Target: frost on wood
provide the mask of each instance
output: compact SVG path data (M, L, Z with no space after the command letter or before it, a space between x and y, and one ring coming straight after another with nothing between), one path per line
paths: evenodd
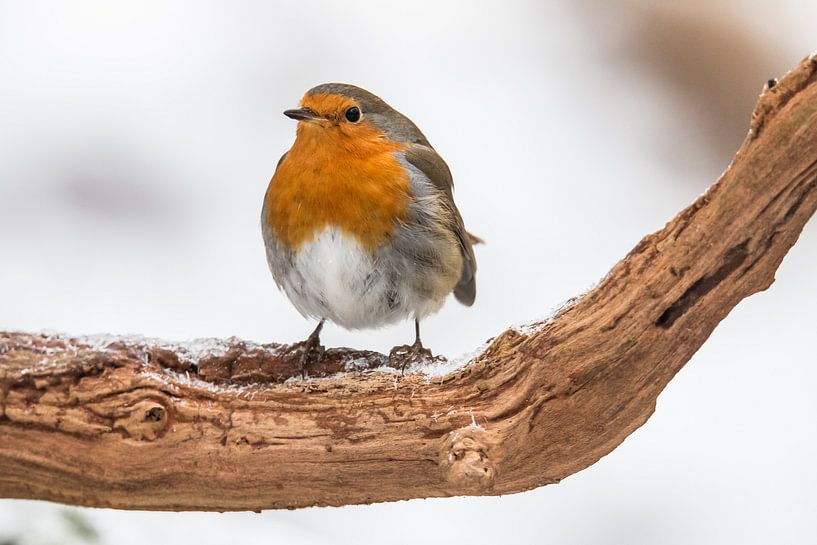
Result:
M716 184L658 232L647 236L594 288L545 322L503 332L465 365L448 374L383 372L388 360L378 353L330 349L307 381L298 379L299 346L257 345L235 339L183 345L136 338L71 339L59 336L0 333L0 497L45 499L74 504L140 509L248 510L348 504L464 494L506 494L553 483L592 464L613 449L652 414L658 394L740 300L771 285L777 267L817 205L817 59L809 58L772 88L765 88L752 118L750 131L735 159Z

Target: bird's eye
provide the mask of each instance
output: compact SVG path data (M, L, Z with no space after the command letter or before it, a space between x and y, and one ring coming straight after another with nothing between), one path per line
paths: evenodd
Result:
M357 123L361 117L361 113L358 107L349 107L345 113L345 117L349 122L353 123Z

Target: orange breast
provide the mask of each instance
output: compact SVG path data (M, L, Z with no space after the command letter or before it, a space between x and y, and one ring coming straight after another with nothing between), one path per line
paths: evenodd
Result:
M270 183L266 196L267 223L279 239L294 249L298 249L326 227L335 227L344 233L356 237L362 246L372 251L391 235L396 221L405 221L409 195L409 181L406 169L394 158L394 153L404 147L375 134L362 131L377 131L372 127L361 126L355 130L362 132L351 135L331 127L300 123L295 143L278 168Z

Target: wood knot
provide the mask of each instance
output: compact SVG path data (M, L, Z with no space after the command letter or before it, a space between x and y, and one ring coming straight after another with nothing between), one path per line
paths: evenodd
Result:
M448 481L459 488L486 490L493 486L496 473L495 462L489 457L489 449L485 430L473 426L455 430L446 436L440 454L440 467L444 472Z
M114 429L120 431L125 432L129 438L144 441L152 441L156 439L165 428L167 424L168 412L164 405L159 402L152 400L146 400L136 403L130 407L128 413L124 416L116 419L114 425Z

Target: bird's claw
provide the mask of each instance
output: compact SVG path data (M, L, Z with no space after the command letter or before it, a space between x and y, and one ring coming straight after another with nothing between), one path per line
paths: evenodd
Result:
M406 367L410 364L432 360L434 356L431 350L424 347L421 342L416 342L410 345L402 345L393 347L389 354L389 363L394 367L400 366L401 375L404 375Z
M317 335L309 335L311 336L301 343L302 347L302 351L300 359L300 368L302 379L306 379L309 364L313 362L317 363L323 358L324 350Z

